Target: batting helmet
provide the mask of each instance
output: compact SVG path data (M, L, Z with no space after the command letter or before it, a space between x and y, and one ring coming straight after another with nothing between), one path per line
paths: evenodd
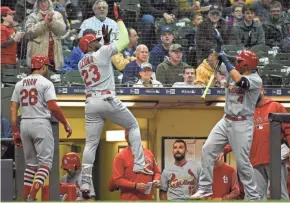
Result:
M62 163L61 168L64 169L74 169L74 167L77 171L79 169L81 165L80 161L80 157L79 154L72 152L65 154L62 158Z
M99 42L101 39L101 37L98 37L94 34L87 34L83 36L79 41L79 46L83 53L86 53L88 50L89 44L94 41L98 40Z
M249 69L255 70L257 69L258 61L259 60L257 55L253 52L252 51L244 50L237 56L236 57L237 60L236 69L239 70L243 67L245 66Z
M53 66L50 63L48 56L42 55L43 54L38 54L33 56L32 55L31 62L31 69L39 69L44 65Z

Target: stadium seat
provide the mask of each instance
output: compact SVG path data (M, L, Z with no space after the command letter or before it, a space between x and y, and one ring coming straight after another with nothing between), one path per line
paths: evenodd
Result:
M274 59L274 63L278 63L283 65L285 66L289 66L290 68L290 53L279 53L274 57L273 61Z
M19 78L17 77L19 74L19 69L7 69L3 68L2 70L1 68L1 82L5 84L6 85L12 85L16 84L19 80Z
M227 55L231 56L235 56L239 54L241 50L242 52L243 48L236 45L223 45L222 47L222 51L224 51Z
M282 64L275 63L271 63L266 65L262 68L259 68L259 72L261 77L263 80L263 84L268 87L275 87L283 85L286 77L286 70L283 66Z
M256 45L254 46L249 50L255 53L264 52L269 53L267 52L271 50L271 47L270 47L266 45L262 44L260 45Z
M66 73L62 74L62 84L65 85L73 86L74 85L84 85L83 79L82 78L78 70L72 70Z

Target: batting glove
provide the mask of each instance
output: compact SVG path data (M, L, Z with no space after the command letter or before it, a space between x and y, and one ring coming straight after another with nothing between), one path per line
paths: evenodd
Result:
M218 55L218 59L224 63L228 72L229 72L235 69L234 65L230 62L228 58L225 54L226 53L221 52L223 53L221 53Z
M222 44L223 46L223 41L219 32L217 29L215 29L216 35L215 37L217 42L217 47L215 49L216 52L219 53L221 52Z
M110 37L112 30L111 28L109 31L108 26L109 25L103 25L102 28L102 33L104 41L104 44L107 45L110 43Z
M19 131L18 130L14 132L13 131L14 144L18 147L23 147L20 135Z
M119 8L117 4L115 2L114 4L114 14L116 21L122 21L122 18L120 13L121 13Z
M65 131L69 134L67 134L67 138L69 138L70 137L72 133L72 129L70 125L69 124L69 123L64 126Z

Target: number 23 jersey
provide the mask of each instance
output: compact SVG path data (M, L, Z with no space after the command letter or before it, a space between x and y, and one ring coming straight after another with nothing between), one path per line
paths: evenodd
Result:
M27 118L34 119L39 118L46 119L50 119L51 113L48 108L47 103L50 100L56 100L56 95L54 86L52 82L47 79L43 76L38 74L32 74L19 81L16 85L12 96L11 101L16 102L20 105L22 118Z
M85 84L86 92L97 90L97 91L106 90L115 91L115 87L114 74L111 62L111 57L119 52L118 51L118 50L115 43L113 43L109 45L103 45L98 51L85 54L78 64L78 68L81 75Z

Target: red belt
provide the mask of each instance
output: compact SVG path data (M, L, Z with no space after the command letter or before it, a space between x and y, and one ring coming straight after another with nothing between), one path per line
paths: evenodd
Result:
M242 121L247 120L247 117L245 116L234 116L226 115L225 118L226 118L233 121Z
M95 94L103 95L112 94L111 91L105 90L106 91L102 90L104 91L99 91ZM91 96L95 93L88 93L90 94L86 94L86 98L93 97Z

